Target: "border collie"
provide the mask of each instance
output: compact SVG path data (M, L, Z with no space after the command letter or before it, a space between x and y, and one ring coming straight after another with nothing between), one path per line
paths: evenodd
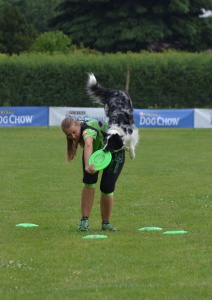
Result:
M133 159L135 158L135 147L138 142L139 137L138 134L138 129L135 127L134 122L132 102L128 94L123 91L110 89L102 87L97 81L93 73L90 73L88 79L86 89L89 95L94 102L104 105L105 112L108 119L108 129L107 133L103 133L105 140L105 145L103 150L113 152L122 149L129 151L130 158ZM129 147L125 146L128 141L129 143Z

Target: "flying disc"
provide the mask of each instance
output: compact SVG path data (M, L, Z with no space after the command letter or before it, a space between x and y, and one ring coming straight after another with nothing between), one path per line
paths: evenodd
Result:
M140 228L139 231L159 231L163 229L159 227L142 227L144 228Z
M81 238L86 239L103 239L108 237L104 235L103 235L88 235Z
M110 164L112 157L111 153L109 152L105 152L101 149L96 151L90 156L89 161L89 165L94 164L94 170L95 170L99 171L104 169Z
M163 235L172 234L172 235L175 234L183 234L187 233L187 231L181 230L175 230L173 231L167 231L163 233Z
M19 223L21 224L17 224L16 227L37 227L40 225L29 223Z

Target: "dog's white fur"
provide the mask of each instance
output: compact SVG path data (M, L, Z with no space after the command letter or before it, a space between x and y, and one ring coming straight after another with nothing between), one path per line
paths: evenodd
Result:
M132 102L128 94L122 91L109 89L102 87L97 81L93 73L90 73L88 79L86 88L89 95L94 102L104 105L105 113L109 120L108 124L109 124L107 133L108 135L107 140L109 140L112 135L118 134L119 138L121 137L123 141L123 149L129 152L130 158L133 159L135 158L135 147L138 142L139 138L138 131L134 124ZM125 146L128 141L130 143L129 147ZM107 142L104 148L104 150L107 146ZM119 148L115 150L120 150Z
M124 144L123 148L125 151L129 151L130 158L133 159L135 158L135 147L138 142L139 137L138 136L138 132L137 128L134 128L133 134L129 135L130 134L125 134L124 132L118 125L114 124L108 129L107 133L111 135L113 135L117 133L119 136L123 137ZM127 148L126 143L130 142L130 147L128 147Z

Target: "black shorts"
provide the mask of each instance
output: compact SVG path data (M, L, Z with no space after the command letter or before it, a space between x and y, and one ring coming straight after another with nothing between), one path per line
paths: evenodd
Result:
M120 151L112 153L112 158L111 162L108 167L104 169L102 175L101 179L100 188L101 192L106 194L114 192L115 188L115 185L118 178L124 165L125 159L125 152L124 150L120 150ZM98 179L99 172L98 172L94 174L90 174L85 171L84 156L84 152L82 156L83 170L83 183L88 184L93 184L97 183Z

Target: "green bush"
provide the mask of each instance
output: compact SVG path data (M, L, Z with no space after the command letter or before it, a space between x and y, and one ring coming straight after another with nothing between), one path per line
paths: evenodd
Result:
M59 52L66 53L70 50L71 46L71 39L66 35L59 31L50 31L39 35L36 39L31 48L32 53L33 52L40 53L38 52L44 53L48 53L52 54L55 52Z
M212 55L204 53L192 53L170 52L157 54L153 53L104 54L96 53L92 54L78 51L72 54L56 54L52 55L42 54L26 54L9 56L0 56L0 106L70 106L89 107L94 105L85 92L85 88L87 77L87 73L93 72L98 80L103 86L115 89L120 89L124 90L126 86L127 73L130 73L129 90L135 108L193 108L195 107L204 108L212 106Z

